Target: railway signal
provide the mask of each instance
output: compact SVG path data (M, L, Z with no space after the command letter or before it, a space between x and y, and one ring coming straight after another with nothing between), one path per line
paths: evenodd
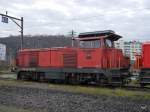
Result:
M4 23L8 23L8 18L4 16L2 16L2 22Z
M13 17L14 16L9 16L7 11L6 10L6 14L1 14L0 12L1 17L2 15L2 20L0 20L4 23L8 23L9 18L10 19L20 28L21 38L21 49L23 49L23 17L19 18ZM21 23L18 23L19 22Z
M2 22L4 23L8 23L8 17L7 17L3 15L2 16ZM7 12L6 10L6 14L7 16Z

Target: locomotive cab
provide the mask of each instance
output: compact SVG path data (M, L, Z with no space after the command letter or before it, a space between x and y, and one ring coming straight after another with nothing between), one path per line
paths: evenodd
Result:
M128 73L129 65L129 58L125 57L120 49L116 49L113 43L123 37L116 34L115 33L114 31L110 30L106 30L104 31L88 32L79 34L78 38L74 38L78 41L79 45L78 43L79 51L78 49L79 54L78 59L81 61L78 61L78 67L83 69L85 68L89 69L94 68L96 72L96 70L100 70L99 74L96 76L99 77L98 82L105 82L106 80L106 83L114 85L117 84L124 84L126 81L127 77L129 77L129 71ZM104 76L107 79L104 81L103 79ZM95 75L94 73L91 75ZM90 76L92 77L94 76Z
M104 31L88 32L84 33L80 33L77 39L76 37L75 40L77 40L79 44L78 43L78 47L83 48L114 48L114 41L116 41L122 37L116 34L115 33L114 31L110 30L106 30Z

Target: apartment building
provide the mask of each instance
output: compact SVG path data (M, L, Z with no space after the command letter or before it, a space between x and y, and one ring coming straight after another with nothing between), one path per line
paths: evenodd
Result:
M135 55L140 54L141 54L142 50L142 43L138 41L130 41L118 40L120 41L115 42L115 47L119 49L123 49L122 50L124 54L125 55L130 57L130 60L133 60L134 62L135 58L136 60Z

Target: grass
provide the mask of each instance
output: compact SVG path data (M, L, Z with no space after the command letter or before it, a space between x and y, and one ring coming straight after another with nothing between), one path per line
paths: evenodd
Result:
M10 69L10 67L8 66L1 66L0 64L0 71L6 71Z
M112 96L117 97L127 97L137 99L149 99L150 101L150 92L142 91L136 91L126 90L121 88L113 89L98 87L89 87L74 85L76 86L70 85L54 84L47 84L47 83L43 85L41 86L43 87L35 86L37 88L41 88L54 89L64 91L76 93L80 93L94 95ZM21 86L26 87L34 87L35 82L21 81L10 80L4 81L5 80L0 80L0 86L6 85L7 86L16 86L23 87Z
M121 88L113 89L98 87L89 87L77 86L63 85L64 86L56 85L52 85L52 84L48 87L53 88L60 88L64 90L66 90L70 92L80 93L94 95L102 95L107 96L122 97L128 97L138 99L150 99L150 92L134 91L122 89Z
M0 75L3 74L12 74L12 73L9 68L1 68L0 66Z
M0 112L37 112L35 111L31 110L33 111L25 109L24 109L13 107L8 106L0 105Z
M0 80L0 86L21 86L26 85L26 86L34 84L34 82L25 81L21 81L17 80L19 81L12 79L8 80Z

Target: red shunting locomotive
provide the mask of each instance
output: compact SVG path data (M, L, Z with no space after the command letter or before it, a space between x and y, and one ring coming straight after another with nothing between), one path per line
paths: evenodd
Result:
M118 35L113 31L111 30L106 30L104 31L88 32L84 33L80 33L78 37L74 38L74 40L78 43L77 47L65 47L59 48L55 47L51 48L35 49L25 49L18 52L16 60L17 64L17 77L20 81L21 79L32 80L45 80L52 81L69 83L73 84L90 83L95 83L101 85L107 84L110 85L122 85L126 83L128 78L130 77L129 69L130 65L130 61L129 58L124 56L121 50L114 48L114 41L116 41L122 37Z
M142 48L142 55L137 56L136 58L135 65L135 69L138 70L139 75L138 79L139 77L139 82L141 86L142 87L147 85L150 84L150 42L146 42L148 43L143 43Z

